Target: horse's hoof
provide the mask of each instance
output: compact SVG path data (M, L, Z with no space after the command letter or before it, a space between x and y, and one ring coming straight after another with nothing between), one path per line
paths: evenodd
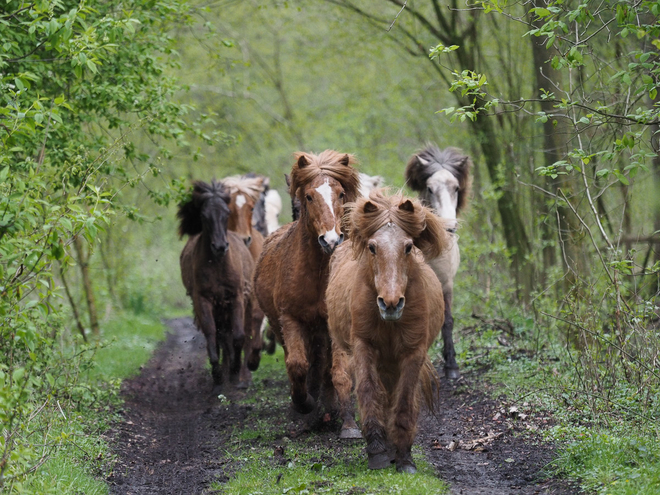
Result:
M247 368L251 371L256 371L258 368L260 364L260 358L261 356L257 354L255 358L251 356L248 360L247 364Z
M349 428L342 428L340 434L339 438L342 439L361 439L362 435L360 429L353 427Z
M237 383L236 388L242 390L248 389L252 381L242 380Z
M275 353L276 349L276 341L274 340L270 341L269 341L265 348L267 353L267 354L271 355Z
M368 454L368 468L374 470L387 468L391 466L392 462L391 458L388 452L381 452L383 453L372 454Z
M461 377L459 369L455 368L446 368L444 369L445 373L445 378L449 379L450 380L457 380Z
M223 394L224 389L222 385L220 384L215 384L213 388L212 389L211 395L213 396L217 396Z
M297 403L294 401L292 401L292 406L295 411L301 414L308 414L312 412L316 406L316 402L313 397L308 393L305 401L301 403Z
M407 460L397 464L396 470L401 473L414 474L417 472L416 466L415 466L414 462L410 461L411 460Z
M217 367L212 367L212 376L214 384L214 386L218 386L222 385L223 381L223 378L221 369L218 365Z

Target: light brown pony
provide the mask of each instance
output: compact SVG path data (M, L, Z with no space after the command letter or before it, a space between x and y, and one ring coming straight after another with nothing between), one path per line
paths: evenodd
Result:
M262 235L252 224L252 216L255 205L263 191L263 177L248 177L233 176L225 178L221 181L230 193L229 209L228 230L234 232L241 238L248 248L255 264L262 252L264 239ZM261 326L264 319L264 314L261 310L253 294L252 295L252 318L246 322L243 364L240 369L238 388L246 388L251 382L251 371L257 370L260 362L262 345Z
M334 402L335 394L330 373L331 349L327 327L327 313L324 294L327 285L329 256L344 239L341 224L344 202L356 200L358 192L358 173L351 165L355 159L350 155L327 150L317 155L298 152L292 169L290 190L301 202L301 219L280 228L266 239L263 253L256 267L254 286L259 304L267 316L278 341L284 347L286 367L291 387L292 407L305 415L313 410L323 388L323 404L328 407Z
M254 270L254 261L243 241L236 234L227 231L230 194L220 182L214 181L209 184L197 180L194 185L191 199L179 206L177 215L180 221L178 234L190 236L180 256L181 276L187 292L192 299L196 325L205 335L214 384L215 392L229 375L231 381L237 381L241 364L240 355L245 339L244 329L252 314L251 277ZM223 351L222 366L219 361L220 347Z
M433 405L432 385L437 379L437 375L426 353L440 331L444 318L444 306L441 285L431 268L424 262L424 256L437 256L449 245L443 222L417 201L399 195L387 196L379 189L352 205L347 216L349 241L334 252L331 264L331 272L326 297L333 358L332 378L338 396L341 416L344 421L341 432L354 428L350 397L353 373L364 438L367 443L369 469L385 468L395 461L397 470L412 473L416 471L411 452L419 409L420 389L431 409Z

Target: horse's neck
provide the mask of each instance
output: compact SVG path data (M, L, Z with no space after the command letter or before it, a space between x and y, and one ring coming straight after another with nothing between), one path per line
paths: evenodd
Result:
M307 264L321 269L326 268L329 262L330 256L323 253L318 240L312 232L312 229L307 225L306 218L302 217L294 228L295 230L294 234L297 239L298 245L302 246L306 254L305 259Z

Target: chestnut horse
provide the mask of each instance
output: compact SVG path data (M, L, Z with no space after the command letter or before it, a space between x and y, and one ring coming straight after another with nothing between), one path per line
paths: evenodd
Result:
M244 242L248 248L255 264L262 252L264 239L261 233L252 223L253 211L263 192L264 176L247 177L233 176L222 179L222 183L230 191L228 230L236 233ZM244 360L240 371L238 388L246 388L251 382L251 371L257 370L261 359L262 339L261 326L264 319L264 315L252 294L252 317L246 324L244 350Z
M340 413L343 421L341 437L351 436L355 425L350 404L350 396L353 374L362 427L362 433L367 443L369 469L386 468L395 460L397 470L412 473L417 470L411 455L419 408L419 396L422 391L429 407L433 408L433 384L437 382L437 375L426 353L444 324L444 306L441 284L423 257L437 257L449 245L444 222L416 200L411 200L399 195L387 196L379 189L350 206L347 216L349 241L335 251L331 263L331 272L326 297L329 330L332 341L332 377L339 401Z
M460 253L458 245L458 238L455 234L458 225L457 216L466 205L469 191L469 174L471 166L471 160L459 150L455 148L440 150L437 146L430 144L424 150L412 156L405 171L405 177L409 186L418 193L422 203L434 209L437 215L445 219L448 231L451 235L452 240L450 248L439 257L426 258L442 284L445 306L445 321L442 328L444 367L446 378L455 379L461 377L455 357L453 338L453 318L451 309L453 293L453 284L460 262Z
M237 380L241 364L240 355L245 339L244 324L250 320L252 312L252 303L250 291L250 282L254 267L254 261L243 241L235 234L227 231L230 195L223 184L214 180L210 184L199 181L195 182L191 199L179 206L177 215L180 221L178 234L190 236L180 256L181 276L188 295L192 298L195 321L205 336L216 390L228 375L232 382ZM222 365L218 364L220 347L222 347Z
M332 252L344 239L341 224L344 202L356 200L358 192L358 173L352 166L353 156L327 150L318 155L300 152L295 155L296 161L292 167L290 193L301 202L301 219L280 228L267 238L255 272L254 287L259 304L265 313L277 340L284 347L286 367L291 387L292 407L298 412L306 414L312 411L323 388L323 404L328 407L336 400L330 372L331 362L331 349L327 327L327 311L324 297L328 278L328 265Z

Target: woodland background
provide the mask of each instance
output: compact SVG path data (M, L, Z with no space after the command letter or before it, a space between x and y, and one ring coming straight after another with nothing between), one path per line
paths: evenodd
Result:
M72 455L85 441L97 446L99 417L108 422L123 372L108 348L154 348L148 328L161 317L189 313L189 303L179 279L178 258L183 242L176 236L175 207L186 196L190 181L250 172L267 175L284 200L281 224L290 218L284 178L296 150L319 151L329 148L356 154L361 172L382 175L390 186L403 187L403 170L410 155L429 142L463 148L474 160L471 204L459 230L462 260L454 302L461 366L492 366L511 394L534 396L562 420L549 436L565 445L557 470L602 493L652 493L659 481L658 410L660 397L658 297L660 286L660 161L658 157L660 2L644 1L396 1L148 1L102 2L6 0L0 7L0 417L0 487L11 492L44 493L49 470L64 461L84 467L89 458ZM504 346L496 326L476 326L474 317L511 324ZM616 482L627 477L632 491L617 492Z

